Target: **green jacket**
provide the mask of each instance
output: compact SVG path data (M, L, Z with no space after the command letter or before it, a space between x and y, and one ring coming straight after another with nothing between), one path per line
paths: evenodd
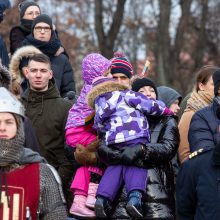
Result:
M50 80L48 91L38 92L32 90L28 88L22 96L22 101L26 109L26 115L30 120L35 131L40 145L40 152L43 157L45 157L49 164L53 166L58 170L60 166L68 162L64 154L65 132L65 126L68 114L69 109L71 108L72 104L60 97L58 89L56 88L54 80Z

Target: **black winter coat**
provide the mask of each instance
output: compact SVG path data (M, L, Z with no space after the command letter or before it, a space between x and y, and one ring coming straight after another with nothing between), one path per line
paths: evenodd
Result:
M178 215L180 220L219 220L220 218L220 167L214 165L213 160L213 148L207 148L202 152L192 158L185 161L182 166L177 177L177 205Z
M170 220L175 220L175 201L174 196L175 192L174 185L174 175L173 168L171 162L172 159L176 153L179 143L179 134L177 125L176 120L172 117L165 117L160 119L156 118L149 120L150 125L151 141L145 148L146 152L144 160L140 161L140 158L134 165L142 166L148 170L148 174L147 191L143 206L144 214L144 218L142 219L155 220L163 219ZM119 197L115 202L115 209L112 214L111 219L131 219L128 215L125 208L127 201L125 190L124 189Z
M55 77L56 84L60 93L62 97L67 97L67 95L69 91L74 91L75 93L75 84L73 76L73 70L68 58L64 53L61 54L57 56L50 57L51 63L51 70L52 68L54 79Z
M217 109L220 105L218 102L219 97L215 97L212 104L208 106L197 111L193 116L190 125L188 137L189 140L190 150L192 152L201 148L214 148L218 141L217 139L216 141L217 135L216 137L216 132L220 123L220 120L217 118L216 113Z
M21 27L23 26L16 26L12 28L10 32L10 50L11 56L16 50L16 49L20 48L22 45L23 40L30 34L30 30L26 30L28 29Z

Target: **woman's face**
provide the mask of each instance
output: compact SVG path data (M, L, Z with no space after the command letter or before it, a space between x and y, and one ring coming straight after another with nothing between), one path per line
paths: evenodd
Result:
M33 20L38 16L40 15L40 9L36 6L29 6L26 10L24 14L23 19L32 20Z
M17 126L15 118L13 115L14 114L4 112L0 112L0 139L2 138L6 139L10 139L14 138L17 132Z
M156 99L156 94L154 88L150 86L145 86L138 90L138 92L139 92L146 96L146 97Z
M200 83L199 84L199 90L204 91L208 93L213 97L214 95L214 85L213 80L211 75L210 77L206 84Z

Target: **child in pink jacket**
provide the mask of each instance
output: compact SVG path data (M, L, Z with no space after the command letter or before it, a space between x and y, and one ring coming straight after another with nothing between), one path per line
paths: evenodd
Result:
M105 58L101 55L96 53L88 54L83 60L82 65L82 76L84 81L84 85L78 98L76 102L70 110L69 113L66 126L66 140L67 144L75 148L78 143L86 147L97 139L97 135L92 123L86 125L86 119L94 114L94 110L87 105L86 96L92 88L92 83L93 79L101 75L108 69L110 65L110 61ZM102 170L96 167L88 166L81 166L77 171L71 185L71 189L74 195L74 200L72 205L70 209L70 213L77 216L86 217L95 217L94 211L89 208L94 208L95 201L95 197L98 185L96 181L94 181L98 174L101 180Z

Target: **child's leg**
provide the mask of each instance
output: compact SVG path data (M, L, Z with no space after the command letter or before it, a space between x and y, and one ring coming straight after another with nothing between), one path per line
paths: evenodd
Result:
M147 176L147 169L140 168L133 166L123 166L123 176L125 183L127 193L128 195L131 191L136 190L143 192L143 193L146 192Z
M130 215L135 218L142 217L143 217L142 203L142 199L143 195L146 191L147 177L147 170L141 168L129 166L124 166L123 173L124 178L126 187L126 189L128 196L128 202L126 208Z
M73 181L71 185L71 189L74 193L76 191L74 190L79 190L83 191L86 196L88 193L88 189L89 185L90 177L88 169L88 167L84 166L82 167L81 167L77 170Z
M86 199L88 194L89 180L90 176L89 174L88 167L82 167L77 170L77 171L73 181L71 185L71 190L73 191L74 195L74 200L72 205L70 209L70 213L77 216L85 217L89 217L94 218L95 216L95 215L94 211L91 210L86 207Z
M102 176L96 173L92 172L90 174L90 181L89 185L88 194L86 202L86 206L90 208L93 208L93 210L95 205L96 199L96 193L98 188L98 184L100 183Z
M112 207L111 208L111 203L114 199L122 183L123 178L122 177L122 166L120 165L116 166L108 166L99 184L97 192L97 199L95 205L95 212L97 217L102 218L106 218Z
M116 196L119 189L122 183L123 177L122 170L122 166L120 165L116 165L118 166L108 166L102 178L97 191L97 196L101 196L107 198L111 201L113 201Z

